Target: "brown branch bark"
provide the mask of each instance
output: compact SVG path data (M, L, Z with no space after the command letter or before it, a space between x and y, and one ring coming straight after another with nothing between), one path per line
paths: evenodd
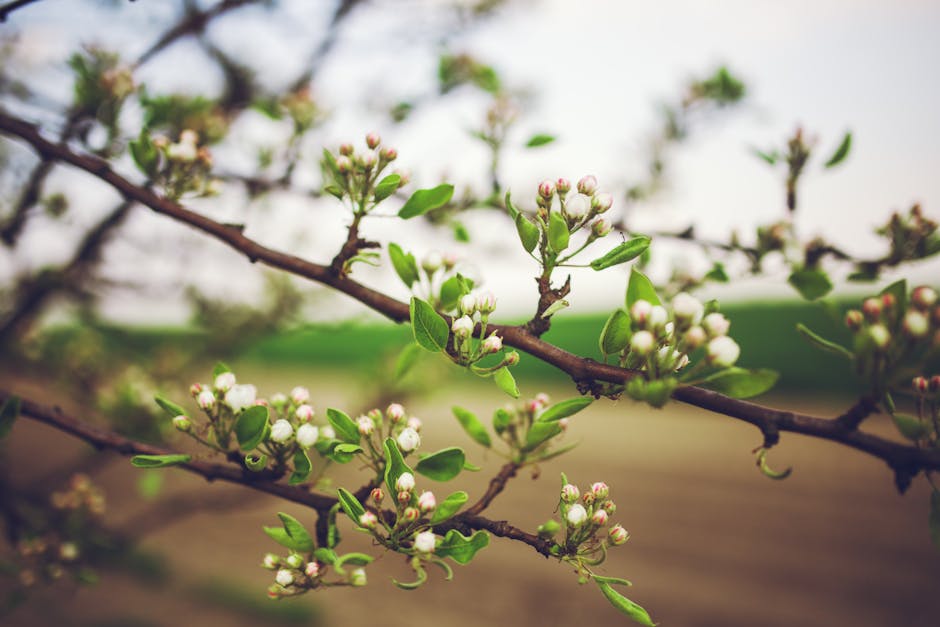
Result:
M10 13L25 6L38 1L39 0L15 0L1 6L0 7L0 23L6 22L7 19Z

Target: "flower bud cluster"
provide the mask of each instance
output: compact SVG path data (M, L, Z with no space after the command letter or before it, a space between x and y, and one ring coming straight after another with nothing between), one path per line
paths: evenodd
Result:
M189 193L205 196L217 193L218 182L210 177L213 160L208 147L203 143L199 133L190 127L181 131L176 143L164 136L154 136L148 143L156 152L148 163L140 165L148 165L149 174L162 185L167 196L172 199L176 200Z
M495 413L493 420L493 428L497 436L507 444L513 458L521 462L527 460L534 461L551 454L552 450L568 427L568 417L550 422L539 422L539 418L551 402L547 394L540 393L532 398L516 403L507 405ZM543 437L542 429L547 425L556 425L557 429L534 443L530 436L530 432L536 424L536 433Z
M576 485L568 483L563 474L564 483L560 493L559 510L566 531L565 546L576 552L584 545L594 550L599 550L601 542L608 546L616 546L626 542L628 535L622 526L618 524L608 527L611 517L616 511L616 505L609 497L609 486L603 482L595 482L589 489L582 491Z
M575 193L571 193L571 184L568 179L560 178L555 181L545 180L538 185L536 199L540 218L547 223L557 200L558 210L572 234L586 225L590 224L589 242L602 237L610 233L612 226L608 219L599 217L613 206L613 195L607 192L599 192L597 179L592 175L586 175L577 182Z
M496 306L496 296L489 291L476 294L468 293L459 298L457 304L457 313L451 325L457 364L470 367L489 355L503 351L503 340L495 331L488 336L484 336L490 314L494 313ZM511 366L518 362L518 353L509 353L497 364L483 368L476 368L475 373L485 376L503 367ZM479 327L479 337L474 339L474 331Z
M366 150L357 151L352 144L347 143L340 145L337 156L327 150L325 154L325 162L327 170L332 173L332 182L325 187L326 191L341 199L349 200L356 215L365 215L395 190L402 187L408 182L407 174L397 171L393 173L399 175L397 187L391 190L382 188L379 184L384 178L386 167L398 158L397 150L391 147L382 145L381 137L377 133L371 132L365 136Z
M856 353L860 355L876 355L887 356L889 360L902 357L907 353L914 353L918 347L940 347L940 307L937 290L927 286L920 286L913 289L909 296L907 304L899 302L894 293L888 292L863 300L860 309L849 310L845 316L845 325L854 334Z
M286 597L295 596L322 587L341 585L347 585L351 582L348 575L332 580L327 577L329 573L329 566L317 560L311 553L305 554L294 552L284 556L280 556L273 553L266 554L263 558L261 566L265 569L274 572L274 582L267 590L268 597L275 600Z

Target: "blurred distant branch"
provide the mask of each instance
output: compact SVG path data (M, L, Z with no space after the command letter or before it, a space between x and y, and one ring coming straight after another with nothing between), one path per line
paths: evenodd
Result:
M16 0L0 6L0 22L5 22L9 14L18 9L38 1L39 0Z

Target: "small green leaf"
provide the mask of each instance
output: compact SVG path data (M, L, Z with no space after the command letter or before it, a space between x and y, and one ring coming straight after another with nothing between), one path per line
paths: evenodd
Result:
M316 560L327 565L333 565L337 559L337 554L330 548L321 547L314 550L313 555Z
M507 190L505 197L505 205L512 219L515 220L520 213L520 212L513 204L510 197L511 193Z
M409 582L401 582L396 579L392 579L392 583L399 588L405 590L414 590L419 588L427 581L428 577L426 569L423 567L420 559L416 557L412 559L410 564L416 575L415 581Z
M251 451L261 444L267 437L270 430L268 411L267 406L255 405L243 411L236 420L234 429L240 448L244 451Z
M467 501L469 497L467 493L463 491L458 491L449 495L441 502L436 507L430 520L430 525L436 525L454 516Z
M334 567L339 568L345 565L358 566L365 566L374 561L374 557L365 553L357 552L351 552L337 557L334 562Z
M607 320L601 332L599 339L599 347L602 354L606 358L607 355L618 354L628 345L631 333L631 321L629 316L623 309L616 309Z
M443 184L430 189L423 189L415 191L402 207L399 211L398 216L404 219L409 219L423 214L429 211L443 206L451 200L454 192L454 186L449 184Z
M220 374L232 372L229 366L223 362L220 361L215 364L213 371L213 379L219 376Z
M186 463L191 460L191 456L186 454L169 454L165 455L137 455L131 458L132 465L139 468L159 468Z
M568 247L570 236L570 232L567 223L560 213L556 211L549 214L548 237L549 245L554 252L559 253Z
M757 466L763 474L769 478L776 480L783 480L790 476L792 472L792 467L789 467L782 471L776 471L771 468L767 462L766 458L767 454L767 449L762 448L758 451L757 458Z
M622 578L603 576L597 575L593 575L594 580L598 582L605 583L613 585L620 585L628 587L634 585L630 581Z
M940 549L940 491L933 490L930 497L930 509L928 519L930 535L935 548Z
M361 517L365 512L365 508L353 494L343 488L338 488L338 500L343 510L352 522L358 525Z
M497 409L494 413L492 424L493 422L494 431L498 434L500 434L506 430L512 421L511 415L505 409Z
M764 393L774 386L779 377L779 372L767 369L760 369L752 370L736 367L731 367L717 372L707 377L700 382L701 387L713 390L734 398L749 398Z
M628 311L637 300L645 300L649 302L653 305L661 305L661 302L650 280L633 266L631 272L626 294L626 307Z
M322 161L326 166L335 178L339 178L343 175L340 172L335 158L330 151L324 148L323 153L323 157Z
M312 538L303 525L295 518L283 512L277 514L282 522L283 527L262 527L266 534L279 544L295 551L312 551L315 545Z
M770 165L775 165L779 158L779 154L775 151L769 152L765 152L760 150L756 148L752 148L752 154L753 154L764 161Z
M475 415L467 410L460 407L454 406L452 412L467 434L476 442L485 447L491 447L492 444L490 436L483 424Z
M535 134L527 141L525 145L527 148L531 148L540 147L548 144L554 142L556 138L552 135L546 134Z
M425 301L412 296L410 303L410 317L415 341L424 349L433 352L439 352L445 349L449 335L449 329L446 321Z
M357 454L362 452L363 450L359 445L334 441L335 443L328 451L326 455L328 458L338 463L343 464L350 462Z
M338 199L342 199L345 195L345 191L339 186L335 184L328 184L324 186L323 191L333 196Z
M470 242L470 232L463 223L455 220L451 224L453 231L455 240L459 242L466 243Z
M610 602L613 607L639 624L649 627L656 627L646 610L634 602L619 593L608 583L604 581L599 581L595 576L595 580L606 599Z
M464 290L465 282L461 280L460 275L455 275L443 282L440 289L439 296L440 307L442 311L450 311L456 308L460 298L468 292Z
M463 536L457 529L450 529L435 550L435 554L442 558L449 557L459 564L466 564L470 562L478 551L486 547L489 542L489 536L486 532L481 530L476 532L470 537Z
M401 475L405 473L413 473L410 467L405 463L400 450L396 442L391 438L387 438L384 443L386 457L385 481L389 494L397 494L396 482Z
M163 397L159 396L155 396L154 399L159 406L171 417L175 417L181 415L187 415L187 412L182 407Z
M499 388L507 394L514 398L519 398L520 394L514 378L508 367L501 367L494 374L494 381Z
M376 186L374 192L374 198L375 202L380 202L394 193L398 189L401 179L399 174L391 174L384 177Z
M399 380L407 374L412 369L419 358L421 353L421 349L417 344L408 343L399 354L394 369L394 379Z
M19 414L20 408L20 399L15 396L10 396L4 403L0 411L0 439L6 437L12 429L13 425Z
M156 148L153 144L145 128L142 128L137 140L129 143L129 150L136 164L142 173L146 174L149 178L156 175L159 162L159 154Z
M433 453L419 460L415 468L417 472L435 481L449 481L458 475L463 468L465 460L465 454L463 450L457 447L449 447Z
M296 485L302 483L307 480L312 470L312 465L310 460L306 453L303 449L298 448L293 457L293 463L294 469L288 481L288 485Z
M705 275L706 279L718 282L725 283L729 282L729 277L722 262L715 262L711 270L708 271Z
M531 253L535 249L539 242L540 236L540 232L537 226L522 213L516 213L515 218L515 223L518 235L523 246L526 251Z
M526 435L525 444L523 448L524 451L532 451L551 438L556 436L562 433L562 427L556 422L541 422L537 421L532 423Z
M565 400L552 405L548 407L538 415L537 421L542 422L553 422L573 415L581 411L590 405L595 400L591 397L587 396L582 396Z
M842 162L848 155L850 151L852 143L852 132L846 132L841 142L836 150L825 164L824 168L830 168L835 166Z
M827 274L821 270L815 269L804 268L795 271L789 276L788 281L801 295L805 300L815 300L829 293L833 286Z
M637 257L649 248L650 242L650 238L646 236L639 236L620 244L616 247L601 257L590 262L591 269L598 271L627 262Z
M352 444L357 444L361 437L357 425L348 415L341 411L333 408L327 408L327 418L329 422L333 427L339 439Z
M261 472L266 468L267 462L267 456L264 454L254 454L250 453L245 455L244 460L245 467L252 472Z
M919 440L927 431L925 424L915 416L901 413L893 413L892 418L897 428L901 435L910 440L915 442Z
M550 317L559 311L570 306L570 302L564 299L559 299L554 302L541 314L541 318L548 318Z
M399 277L409 289L419 278L419 270L414 256L410 253L405 253L398 244L390 243L388 246L388 253L394 269Z
M854 359L854 353L839 344L823 338L801 323L797 323L796 327L798 332L810 343L820 349L846 358L850 360Z

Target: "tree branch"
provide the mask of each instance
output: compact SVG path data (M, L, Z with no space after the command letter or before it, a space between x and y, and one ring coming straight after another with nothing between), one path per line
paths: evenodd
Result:
M38 1L39 0L14 0L0 7L0 23L6 22L9 14L18 9Z

